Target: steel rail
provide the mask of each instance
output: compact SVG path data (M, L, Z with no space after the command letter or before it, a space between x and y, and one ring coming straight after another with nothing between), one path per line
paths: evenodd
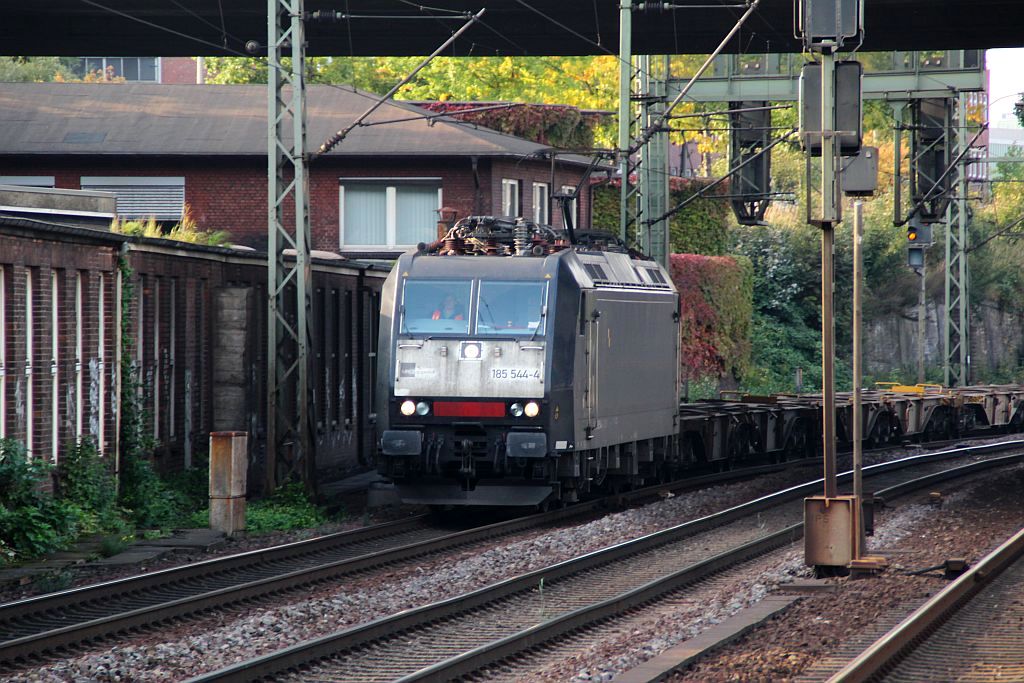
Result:
M25 615L65 608L69 602L81 602L107 599L111 596L147 590L161 584L188 580L258 563L294 557L303 554L311 554L337 547L409 532L426 523L429 515L423 514L404 519L261 549L244 552L153 572L36 596L0 605L0 623Z
M580 628L620 614L688 584L696 582L717 572L776 549L803 537L803 523L799 523L761 539L743 545L641 587L594 605L579 609L429 667L399 679L396 683L411 683L421 681L447 681L470 674L484 667ZM926 487L936 482L965 477L980 471L1019 462L1024 458L1024 453L976 462L911 480L883 490L893 498Z
M719 572L795 542L803 537L803 524L799 523L689 566L639 587L592 605L575 610L538 625L398 679L395 683L411 683L415 681L449 681L553 639L606 618L615 617L678 589L701 581Z
M308 641L191 679L190 683L249 681L269 676L325 658L427 623L439 621L535 588L539 585L592 569L710 530L815 492L819 489L822 480L818 479L697 519L492 584L465 594L384 617L326 636ZM1024 441L1006 442L924 454L863 468L865 474L871 476L967 455L978 455L1024 447ZM849 482L853 473L845 472L838 478ZM1017 461L1024 460L1024 451L1010 458ZM524 635L526 642L533 642L533 633ZM1007 458L1000 458L998 464L1007 464Z
M662 492L687 490L743 479L793 466L798 460L783 464L764 465L735 471L688 478L586 502L569 507L472 528L300 568L273 570L272 563L283 563L319 553L338 552L357 543L380 542L419 530L430 531L426 515L230 556L30 598L0 606L0 631L23 619L48 615L64 624L0 642L0 663L23 661L40 654L91 639L110 636L170 619L180 618L243 601L293 589L348 574L392 564L470 544L593 514L606 507L623 505L658 497ZM268 565L267 576L214 589L200 587L188 594L187 583L224 579L227 572L245 570L250 576L259 565ZM97 617L91 607L131 596L150 604ZM169 590L184 596L162 599L155 593ZM75 620L69 613L73 607L89 616Z
M957 610L985 587L989 585L1004 571L1024 555L1024 528L992 552L970 570L955 580L886 634L829 679L829 683L856 683L870 680L896 663L914 643L925 637L947 618L953 612Z

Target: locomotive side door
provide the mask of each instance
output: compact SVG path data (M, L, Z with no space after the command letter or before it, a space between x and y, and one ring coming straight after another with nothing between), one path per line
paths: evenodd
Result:
M601 333L601 324L598 294L597 290L584 290L581 305L581 323L584 327L584 365L585 369L584 380L584 395L583 406L585 421L585 430L587 438L591 438L593 431L597 429L599 408L599 392Z

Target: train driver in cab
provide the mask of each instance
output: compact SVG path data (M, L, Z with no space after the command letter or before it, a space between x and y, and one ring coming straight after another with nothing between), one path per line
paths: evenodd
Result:
M441 303L431 316L433 320L456 320L461 321L465 319L465 309L453 294L447 294Z

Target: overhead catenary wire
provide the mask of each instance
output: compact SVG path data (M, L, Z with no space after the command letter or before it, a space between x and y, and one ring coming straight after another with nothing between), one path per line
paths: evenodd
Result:
M388 100L403 86L413 78L437 56L456 40L467 30L486 12L486 8L482 8L468 21L429 56L425 59L404 78L381 97L346 128L340 130L323 143L318 150L319 154L327 153L343 140L352 130Z
M917 214L928 200L934 198L933 194L940 186L943 181L959 163L962 158L968 153L978 139L988 127L988 123L985 122L971 140L952 162L948 165L944 171L934 182L931 187L920 200L914 206L908 214L902 221L896 222L896 226L899 227L905 224Z
M692 194L681 202L667 211L662 215L648 221L651 224L666 220L670 218L691 203L713 188L717 186L746 166L789 138L798 131L792 128L788 133L775 139L771 143L748 158L727 173L710 184Z
M634 153L646 144L654 134L665 126L674 109L687 97L689 91L698 79L727 45L745 22L759 6L761 0L752 0L746 11L737 21L733 27L712 53L708 57L669 105L649 127L643 131L639 138L630 148L629 153Z
M131 14L105 5L94 0L80 0L85 3L110 13L164 32L191 40L241 58L253 59L253 55L224 45L220 45L135 16ZM459 18L467 16L466 12L433 7L404 0L396 0L404 4L409 5L423 11L434 11L447 13L443 16L432 16L435 21L442 22L454 18ZM584 79L571 73L555 62L546 58L541 58L544 64L570 78L589 87L590 83ZM479 17L475 17L479 24L485 27L517 49L528 55L527 50ZM349 84L321 83L321 85L352 93L368 99L373 98L373 94L361 91ZM267 56L267 68L289 71L280 64L273 61ZM351 36L351 22L346 22L349 33L349 44L350 56L355 56ZM229 33L225 34L241 43L239 38ZM197 14L199 20L210 23ZM259 69L255 66L251 66L254 71Z

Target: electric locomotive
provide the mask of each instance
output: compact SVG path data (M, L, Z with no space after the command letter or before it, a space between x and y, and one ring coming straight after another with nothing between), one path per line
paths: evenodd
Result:
M661 474L654 470L677 448L679 379L678 294L667 273L658 263L632 252L611 235L589 232L572 235L524 221L474 216L459 222L443 239L400 257L383 287L379 340L377 410L380 471L394 481L403 502L445 506L545 506L552 502L573 502L599 486L634 485Z

